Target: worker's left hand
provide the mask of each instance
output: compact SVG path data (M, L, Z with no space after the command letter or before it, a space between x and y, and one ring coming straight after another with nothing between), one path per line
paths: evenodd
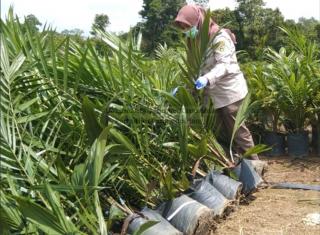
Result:
M206 77L202 76L198 78L195 83L196 89L201 89L205 87L205 85L206 87L208 83L208 79Z
M175 96L178 90L178 87L175 87L171 93L174 97Z

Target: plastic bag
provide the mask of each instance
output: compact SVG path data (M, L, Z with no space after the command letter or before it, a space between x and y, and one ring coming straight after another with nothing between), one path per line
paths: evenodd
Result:
M132 221L129 226L128 230L129 234L131 234L138 230L140 226L141 226L149 220L157 221L161 221L160 222L147 229L143 234L146 235L157 235L161 234L172 235L182 235L183 233L179 231L174 227L158 213L155 211L148 208L144 208L141 212L146 218L140 217L137 218Z
M157 209L158 212L171 223L174 227L183 232L183 234L189 235L193 235L197 234L202 235L210 234L214 229L214 215L213 211L206 206L200 203L185 195L181 195L181 196L170 201L165 202L160 205Z
M242 183L238 181L234 180L227 176L220 173L221 172L216 171L212 171L210 172L209 172L205 179L207 181L212 185L225 197L230 200L234 200L239 196L242 189Z
M215 216L216 215L221 216L226 208L230 202L227 198L226 198L212 185L209 182L205 181L201 181L197 183L195 187L195 191L190 194L189 196L193 199L213 210Z

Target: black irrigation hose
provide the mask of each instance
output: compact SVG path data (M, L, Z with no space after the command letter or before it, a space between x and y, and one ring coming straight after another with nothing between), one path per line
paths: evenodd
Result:
M277 183L272 185L271 188L280 189L298 189L309 190L320 191L320 185L311 185L296 183L282 182L284 183Z

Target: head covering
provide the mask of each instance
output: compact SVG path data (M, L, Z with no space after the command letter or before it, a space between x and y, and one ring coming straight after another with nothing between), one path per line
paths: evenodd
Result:
M205 15L205 9L200 6L192 4L191 4L183 6L179 11L178 14L175 19L175 23L179 23L180 22L185 24L189 26L190 27L195 26L199 29L202 25L204 21ZM219 26L216 22L211 19L210 18L209 27L209 35L213 35L219 31ZM236 43L236 38L234 34L232 33L230 29L225 29L226 31L229 35L234 43Z

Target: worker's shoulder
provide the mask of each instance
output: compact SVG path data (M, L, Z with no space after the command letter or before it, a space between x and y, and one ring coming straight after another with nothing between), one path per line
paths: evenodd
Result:
M221 41L225 41L230 42L231 40L230 36L226 31L225 29L221 29L218 33L217 31L217 34L214 39L213 42L216 43Z
M222 52L227 52L231 50L232 48L232 43L229 34L222 29L215 37L214 41L213 39L213 43L215 50L215 51Z

